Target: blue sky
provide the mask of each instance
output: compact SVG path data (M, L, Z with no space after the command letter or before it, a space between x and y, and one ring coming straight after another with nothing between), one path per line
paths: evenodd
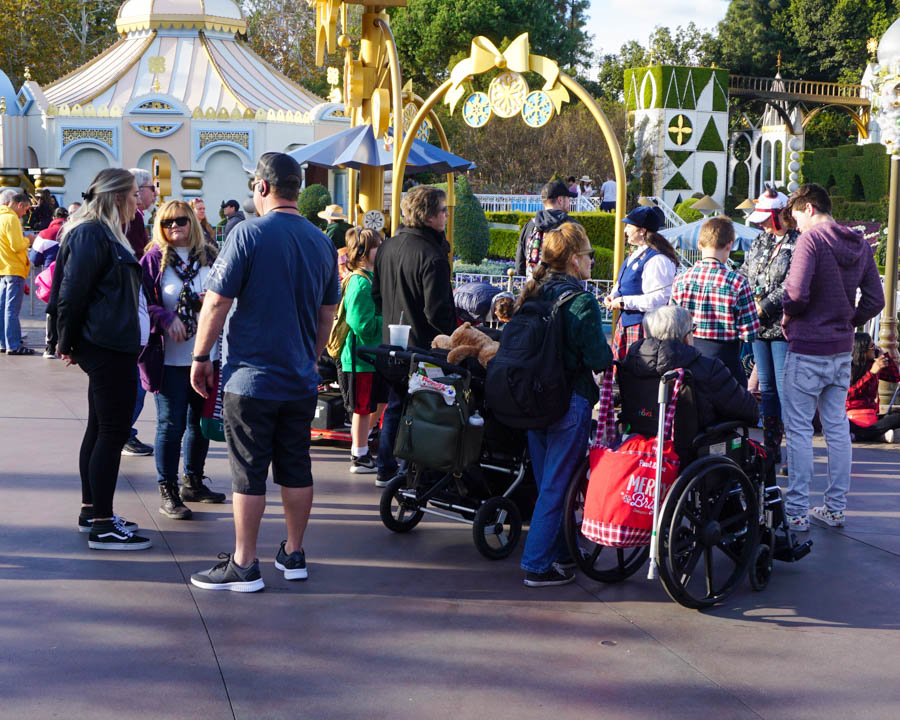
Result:
M728 0L591 0L589 15L588 31L594 36L595 50L598 54L617 53L622 44L630 40L637 40L644 45L656 25L668 26L671 30L680 25L686 25L692 21L702 29L712 28L723 18L729 4Z

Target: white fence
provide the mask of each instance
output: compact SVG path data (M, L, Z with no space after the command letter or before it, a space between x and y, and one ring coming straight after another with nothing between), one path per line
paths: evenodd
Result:
M534 213L543 208L541 197L536 195L475 194L485 212L504 212L517 211ZM572 199L570 212L582 212L599 210L600 198L580 196Z

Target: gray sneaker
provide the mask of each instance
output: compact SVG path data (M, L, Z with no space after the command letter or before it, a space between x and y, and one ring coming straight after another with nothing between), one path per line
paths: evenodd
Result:
M813 507L809 512L810 516L820 522L832 527L844 527L844 515L843 511L832 511L824 506Z
M275 567L284 573L285 580L306 580L308 576L304 551L301 549L290 554L287 554L285 548L286 544L286 540L281 543L281 545L275 559Z
M191 583L198 588L210 590L223 590L239 592L254 592L263 590L265 586L260 573L258 560L254 560L248 568L242 568L234 563L232 555L225 553L219 553L218 558L222 561L205 572L192 573L191 578Z

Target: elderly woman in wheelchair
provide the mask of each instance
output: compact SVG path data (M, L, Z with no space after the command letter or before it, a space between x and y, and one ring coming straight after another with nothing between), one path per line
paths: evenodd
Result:
M673 442L679 461L678 477L660 503L655 538L660 578L668 594L677 602L691 608L706 608L726 598L749 572L751 586L758 591L766 586L773 568L773 559L796 561L808 553L811 543L799 545L784 521L781 492L776 485L773 459L749 435L748 427L757 425L758 404L719 360L702 356L692 345L692 320L688 310L666 305L644 318L645 338L632 345L618 372L622 403L619 425L623 434L657 435L660 382L681 368L685 371L676 402ZM591 578L605 582L623 581L642 567L650 553L650 546L614 547L594 543L581 532L588 485L587 460L568 488L565 510L566 539L579 568Z

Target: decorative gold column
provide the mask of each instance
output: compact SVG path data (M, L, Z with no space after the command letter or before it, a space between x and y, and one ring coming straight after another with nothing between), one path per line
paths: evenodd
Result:
M896 300L898 265L898 241L900 241L900 182L900 156L892 154L890 164L890 184L888 230L886 240L885 267L884 282L885 306L882 312L879 336L879 344L882 350L897 362L898 358L897 315ZM879 382L879 394L882 405L886 406L890 401L895 387L893 383Z

